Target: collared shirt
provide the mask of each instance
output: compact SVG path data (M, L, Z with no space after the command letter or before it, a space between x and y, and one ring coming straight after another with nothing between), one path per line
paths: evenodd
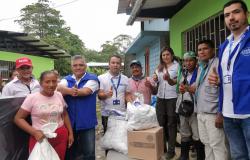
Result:
M99 89L99 85L97 81L93 80L88 80L84 86L83 87L83 88L86 87L92 90L92 94L93 93ZM66 79L62 79L59 84L67 87L68 85L68 83ZM82 78L86 75L86 73L77 81L76 82L77 86L78 84ZM76 76L74 75L72 75L72 78L76 80Z
M229 57L229 50L233 51L238 44L240 45L241 39L242 41L242 35L245 33L242 33L237 41L233 41L233 34L232 34L227 38L229 41L229 42L223 53L221 64L223 77L228 76L232 77L230 78L232 79L234 64L236 58L239 52L240 47L238 47L238 48L235 54L232 58L231 61L231 65L229 70L227 69L227 65ZM250 114L246 114L242 115L238 114L234 114L234 109L232 99L233 95L231 94L233 93L232 88L232 82L230 83L224 83L224 81L222 79L224 93L223 94L223 106L222 110L223 116L231 118L240 118L242 119L250 117ZM230 43L232 43L231 49L228 48L230 48ZM246 28L249 29L249 26Z
M111 72L107 72L99 76L98 77L98 78L100 82L100 90L103 90L104 92L108 92L112 86L111 78L113 78L113 81L116 87L118 82L119 76L121 76L119 88L118 86L117 98L116 95L114 87L113 89L113 96L104 100L101 100L101 111L103 116L109 116L110 109L111 110L117 110L123 112L127 111L126 110L125 103L125 96L126 92L129 92L130 90L128 83L128 77L124 76L126 75L121 74L117 76L113 76L109 73ZM113 101L116 100L116 99L120 101L120 105L113 105Z
M150 106L151 102L151 98L152 92L150 88L146 86L145 87L146 78L148 78L148 79L150 82L152 86L156 86L155 82L149 77L147 77L142 79L137 81L132 79L133 78L129 78L129 84L131 93L139 92L139 93L143 94L144 102L145 104L149 104Z
M176 85L171 86L167 81L163 79L163 75L166 73L166 69L164 67L163 72L158 72L160 71L156 70L156 73L158 77L158 84L159 82L157 97L159 98L166 99L177 98ZM168 72L170 76L171 79L173 79L177 78L178 66L179 66L178 62L174 61L172 65L168 68Z
M39 92L40 90L40 85L38 81L32 78L30 84L28 86L20 81L16 76L14 79L5 85L2 91L2 97L14 96L15 97L24 97L31 93Z
M180 104L182 100L182 95L183 94L179 93L177 98L176 107L176 113L178 113L178 111ZM194 101L194 94L188 92L185 92L183 95L183 100L188 100L192 101L192 99L190 95L191 94L192 94L193 98ZM187 80L189 85L190 83L190 82L194 73L195 72L190 73L189 71L187 74ZM181 84L184 80L184 78L182 75L180 80ZM196 114L197 110L197 108L195 105L194 107L194 111Z
M203 76L201 72L202 72L201 65L198 70L196 82L195 81L196 87L196 91L195 95L197 104L197 113L213 113L213 114L217 113L218 109L218 101L219 89L217 86L213 86L209 84L208 79L209 75L212 73L213 69L214 68L218 69L218 63L219 61L217 57L213 57L215 58L210 59L207 65L208 66L204 68L205 70Z

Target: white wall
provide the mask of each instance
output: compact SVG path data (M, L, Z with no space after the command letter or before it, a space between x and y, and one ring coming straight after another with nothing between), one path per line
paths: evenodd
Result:
M153 20L145 21L144 22L144 30L147 31L169 31L169 20L159 19L151 19Z

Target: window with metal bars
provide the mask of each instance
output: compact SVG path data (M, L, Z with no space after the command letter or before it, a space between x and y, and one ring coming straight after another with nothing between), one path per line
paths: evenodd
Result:
M15 62L7 61L0 60L0 68L1 78L6 81L7 80L9 79L10 73L11 72L15 69Z
M218 48L220 44L224 42L228 35L229 36L230 35L230 31L226 28L226 26L224 22L224 17L223 13L220 13L212 17L189 29L182 34L183 36L183 46L184 52L189 51L197 51L197 46L198 42L205 39L209 39L214 41L216 49L216 53L218 50Z

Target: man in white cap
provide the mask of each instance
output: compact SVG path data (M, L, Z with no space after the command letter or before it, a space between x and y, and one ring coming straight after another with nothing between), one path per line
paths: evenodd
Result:
M10 96L21 97L28 95L28 94L40 91L40 87L39 82L32 77L33 66L32 63L31 59L30 59L26 57L23 57L16 60L16 69L19 75L16 77L11 81L5 85L2 91L2 97L6 96Z

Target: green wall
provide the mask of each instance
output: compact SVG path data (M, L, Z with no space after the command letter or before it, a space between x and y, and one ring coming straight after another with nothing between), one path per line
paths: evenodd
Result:
M205 20L221 11L222 11L223 5L229 0L190 0L190 2L175 15L170 19L170 45L173 49L176 55L181 56L183 55L182 50L183 52L182 43L182 33L193 26ZM250 9L250 1L248 0L244 0L247 4L248 8L249 11Z
M40 73L46 70L50 70L54 68L54 61L53 59L41 57L28 55L16 53L1 51L0 52L0 60L9 61L13 61L14 63L16 59L23 57L27 57L31 59L33 64L34 69L33 70L33 74L34 74L36 78L38 78L40 77Z

